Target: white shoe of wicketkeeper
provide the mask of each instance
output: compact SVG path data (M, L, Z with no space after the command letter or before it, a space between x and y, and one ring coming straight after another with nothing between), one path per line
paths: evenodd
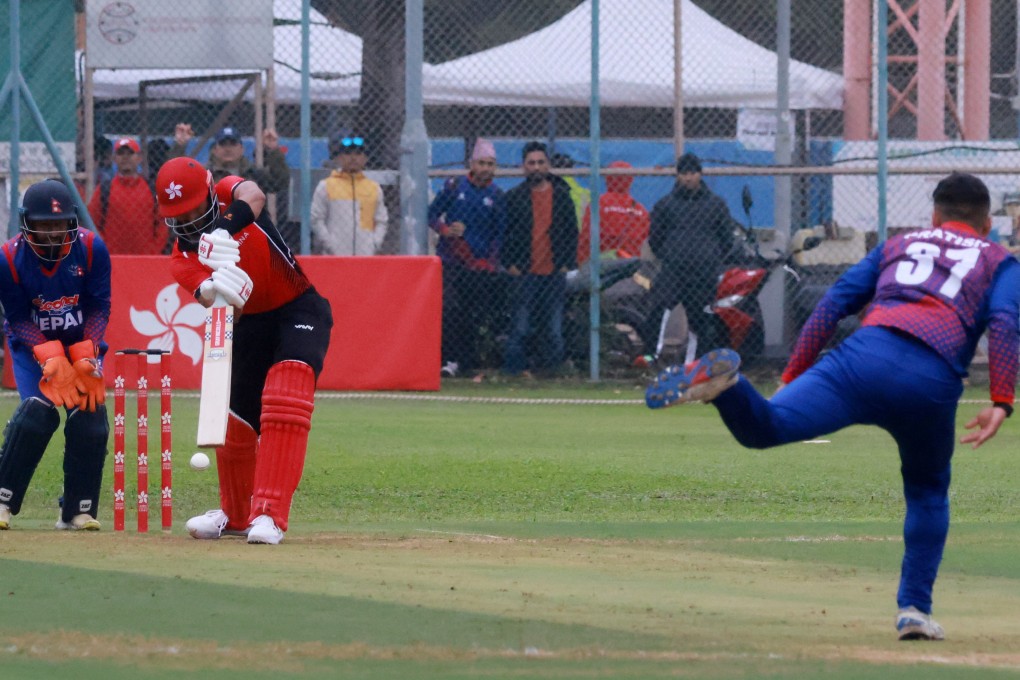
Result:
M0 504L0 530L8 530L10 527L10 522L12 515L9 507L5 504Z
M197 539L219 539L222 535L242 536L247 535L249 529L239 530L226 529L229 519L222 509L217 508L198 516L192 517L186 524L186 529L191 536Z
M99 531L101 527L100 522L84 512L73 517L69 522L65 522L59 517L54 527L59 530L90 531Z
M274 520L269 515L260 515L254 519L248 530L247 540L249 544L278 544L284 539L284 532L278 528Z

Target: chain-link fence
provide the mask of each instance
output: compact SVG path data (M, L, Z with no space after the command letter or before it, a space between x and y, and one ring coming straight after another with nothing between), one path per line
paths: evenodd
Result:
M643 354L686 355L691 329L703 343L739 346L746 355L784 355L793 334L826 287L884 234L925 224L934 179L955 168L977 172L992 186L998 237L1012 239L1020 160L1016 142L1016 5L1010 0L939 2L889 0L888 17L876 17L870 0L790 0L788 68L784 56L786 20L773 0L600 0L599 182L592 187L591 0L486 3L449 0L425 3L423 94L431 171L430 247L445 260L444 362L459 375L506 370L582 368L589 360L589 258L593 221L601 231L601 343L603 366L629 368ZM246 37L237 44L212 40L205 64L157 69L149 63L87 68L97 44L126 40L133 29L130 3L89 0L79 72L83 104L82 139L93 134L96 165L83 179L91 198L90 211L116 252L165 247L156 235L139 239L134 225L153 222L143 195L163 159L183 151L223 171L254 176L274 198L270 207L293 248L333 254L396 254L401 248L400 159L405 97L405 5L387 0L311 0L309 35L311 222L301 235L301 0L230 3L213 17L205 0L181 0L173 5L174 21L214 22L219 35ZM888 193L879 194L877 105L883 84L888 97ZM523 170L529 141L539 141L556 180L533 191ZM132 194L113 178L127 164L122 137L140 146ZM874 59L882 32L888 37L887 82ZM270 64L236 52L272 45ZM113 238L115 210L134 235ZM581 265L562 285L521 283L557 278ZM691 153L683 168L692 183L676 177L679 154ZM229 43L232 67L217 67Z

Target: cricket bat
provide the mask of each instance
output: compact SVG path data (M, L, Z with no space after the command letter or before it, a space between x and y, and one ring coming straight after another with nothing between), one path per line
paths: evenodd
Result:
M224 445L228 419L230 394L234 314L234 309L221 295L217 294L206 318L202 367L202 373L197 438L197 445L201 448Z

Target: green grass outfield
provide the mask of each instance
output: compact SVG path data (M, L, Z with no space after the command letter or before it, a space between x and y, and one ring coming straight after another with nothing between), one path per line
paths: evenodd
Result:
M189 470L198 400L183 395L175 400L175 530L145 534L114 535L109 501L101 507L102 532L88 535L53 531L60 485L60 434L45 457L12 530L0 533L0 678L415 678L812 678L994 678L1020 675L1020 538L1017 446L1020 420L1008 420L997 438L977 451L959 446L954 467L953 524L936 595L936 615L948 631L946 643L897 643L893 630L903 508L897 458L890 437L872 428L852 428L826 438L831 443L795 444L765 452L743 450L729 437L711 406L692 405L655 413L637 404L642 389L629 384L475 384L453 381L436 399L319 398L308 459L286 540L281 546L249 546L241 540L195 541L183 532L184 519L218 504L215 473ZM981 407L967 403L960 406L960 425ZM0 398L0 417L8 417L17 400ZM986 391L968 390L969 399L986 399Z

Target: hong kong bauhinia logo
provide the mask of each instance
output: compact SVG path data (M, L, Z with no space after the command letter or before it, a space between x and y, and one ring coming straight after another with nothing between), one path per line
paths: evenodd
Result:
M158 293L153 311L130 308L130 317L133 328L141 335L151 338L148 343L148 349L158 349L181 353L191 359L193 365L197 365L201 359L203 348L202 335L195 329L204 329L206 310L200 303L192 302L182 305L179 286L175 283L167 286ZM149 361L154 363L159 360L158 355L149 355Z
M182 197L182 185L178 184L171 180L171 181L165 190L170 200Z

